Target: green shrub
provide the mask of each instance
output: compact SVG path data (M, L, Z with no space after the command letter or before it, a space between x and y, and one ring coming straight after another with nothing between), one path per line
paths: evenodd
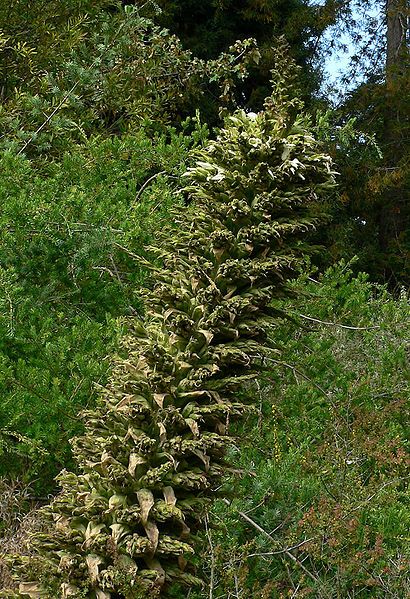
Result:
M207 579L213 566L213 597L239 596L261 598L309 597L323 599L342 597L405 597L410 587L407 571L409 515L408 494L408 372L409 300L405 293L395 299L382 288L372 286L363 273L354 278L349 264L342 264L328 270L317 282L305 277L295 283L296 297L282 307L295 316L297 324L285 323L274 331L274 339L282 348L281 371L275 366L257 390L261 412L238 429L243 449L233 456L242 477L232 479L225 488L233 500L230 507L219 501L211 516L212 556L208 539L204 538ZM300 314L322 321L365 328L357 330L301 319ZM240 511L253 520L253 524L245 520ZM255 524L260 526L270 537L256 529ZM302 322L307 328L301 331Z
M26 159L5 154L1 160L0 196L2 205L0 217L0 391L2 398L0 409L0 475L25 478L41 496L54 488L53 478L60 469L71 464L68 439L83 429L77 418L79 410L93 405L96 390L94 383L104 384L111 361L109 356L115 353L121 325L117 318L141 312L141 303L137 293L146 277L146 270L140 259L148 256L146 248L158 230L171 221L170 212L182 199L174 193L180 176L186 168L189 149L206 137L206 128L186 122L192 133L177 133L170 128L167 136L147 134L143 131L120 138L101 139L94 136L86 145L74 147L57 162L52 162L41 173Z
M253 39L238 41L217 57L209 60L193 57L190 51L183 48L179 39L143 16L151 3L146 1L141 9L129 5L123 8L120 1L103 0L69 3L61 1L41 12L36 3L20 0L0 9L0 74L2 81L0 112L0 150L23 153L41 163L72 149L72 145L86 142L90 136L98 134L103 138L139 131L149 120L166 132L169 124L181 124L187 116L193 116L199 105L211 98L215 117L219 107L236 106L236 85L247 77L249 68L259 61L259 52Z

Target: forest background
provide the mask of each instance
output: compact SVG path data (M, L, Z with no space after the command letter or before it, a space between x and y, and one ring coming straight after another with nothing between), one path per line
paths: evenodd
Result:
M56 492L54 477L63 468L72 468L69 439L82 430L80 411L93 405L99 388L106 381L128 319L142 315L140 291L148 281L143 259L153 260L148 244L173 217L172 207L185 203L182 175L192 161L192 152L214 136L226 115L238 106L258 112L271 88L270 78L279 54L288 52L299 67L298 81L289 84L288 94L302 98L316 134L339 170L338 186L323 208L328 224L314 236L318 249L294 284L295 297L287 306L294 318L275 329L273 342L281 352L280 360L260 383L260 416L248 420L238 432L242 447L233 453L241 475L227 481L228 503L218 502L211 516L200 565L208 581L210 597L403 597L409 588L407 576L409 513L406 492L408 457L406 450L408 375L409 187L409 5L407 1L257 0L125 2L78 0L48 2L20 0L0 5L0 195L0 474L1 478L0 532L6 552L20 542L34 508ZM348 35L354 49L348 73L337 84L339 90L349 89L336 100L323 75L326 57L342 52ZM3 565L2 584L8 584L8 571Z

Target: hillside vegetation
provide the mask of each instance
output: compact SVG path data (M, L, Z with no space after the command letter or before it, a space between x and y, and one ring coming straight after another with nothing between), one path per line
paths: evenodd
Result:
M277 0L212 1L60 0L50 3L5 0L0 11L0 597L43 599L142 599L148 596L199 599L325 599L404 598L410 594L409 565L409 280L408 55L408 2ZM328 53L344 44L342 33L352 35L356 51L349 89L336 109L326 92L324 65Z

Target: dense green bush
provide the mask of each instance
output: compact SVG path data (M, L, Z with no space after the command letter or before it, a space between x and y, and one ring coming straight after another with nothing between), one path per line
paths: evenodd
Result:
M0 475L23 476L26 481L32 481L38 493L42 494L51 488L53 477L62 466L70 463L68 439L81 428L77 420L79 410L94 403L95 383L103 384L120 329L117 317L133 314L141 309L137 293L147 272L137 257L147 256L146 247L163 224L170 221L170 209L182 200L175 192L181 172L186 168L189 150L207 136L205 127L186 122L186 134L169 129L167 136L143 132L103 140L95 136L85 145L74 147L58 162L52 162L39 173L28 160L6 153L1 160L0 194L2 205L0 218L0 387L2 398L0 409Z
M219 502L212 513L209 538L204 537L204 559L209 582L213 587L213 598L239 596L257 598L313 597L323 599L342 597L405 597L410 588L407 565L409 557L408 452L408 376L409 300L404 292L398 299L391 296L382 288L373 287L363 274L353 278L349 264L342 264L329 270L316 281L305 276L294 285L299 299L285 304L298 324L286 323L274 333L275 342L282 348L282 356L260 387L255 389L260 401L260 413L237 431L243 449L233 455L241 476L227 481L226 488L232 500L231 506ZM330 323L326 324L301 318L299 314ZM334 324L365 327L357 331Z

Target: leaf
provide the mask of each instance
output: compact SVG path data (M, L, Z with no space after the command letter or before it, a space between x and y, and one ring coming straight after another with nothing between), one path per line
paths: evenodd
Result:
M180 569L183 572L185 570L188 563L186 559L185 559L183 555L179 555L178 558L178 565Z
M120 523L115 523L109 526L112 532L112 539L113 537L115 543L118 544L120 540L130 532L128 527Z
M151 509L154 505L154 498L152 492L147 489L142 489L137 492L137 496L138 500L141 510L141 520L144 527L148 521L148 517Z
M149 569L156 571L158 573L158 577L157 582L158 586L162 586L164 584L165 580L165 571L158 560L153 558L147 557L145 557L145 561Z
M161 421L158 425L158 426L160 433L160 437L159 435L160 441L161 443L167 439L167 432L165 427L163 423Z
M214 336L214 334L208 330L200 329L197 331L202 334L204 337L206 341L206 342L208 346L211 342Z
M64 583L61 585L62 599L66 599L70 597L78 595L79 591L79 588L71 584L67 583Z
M110 498L108 502L109 509L110 511L114 510L118 508L126 507L127 503L127 497L123 495L115 494L110 497Z
M145 531L150 542L152 550L152 554L154 554L156 550L158 545L159 535L159 531L157 526L154 522L148 521L144 526Z
M68 518L62 515L60 516L59 516L55 522L56 530L65 531L69 526L70 522Z
M291 146L285 144L284 149L282 153L281 159L284 161L285 160L289 157L291 150Z
M99 575L99 566L104 563L104 560L99 556L92 554L86 556L86 561L91 582L94 584L98 581Z
M153 396L154 400L160 408L164 408L163 407L164 400L167 395L166 393L160 393L162 394L154 393Z
M165 501L168 505L172 505L175 506L177 501L174 490L171 486L166 486L168 487L164 487L163 492Z
M198 425L196 421L191 418L187 418L185 421L187 425L188 425L194 436L195 437L199 437L200 435L200 433Z
M205 454L205 453L198 449L193 449L192 452L193 453L201 459L205 466L205 471L207 472L209 471L210 463L210 457Z
M140 454L131 453L129 459L129 463L128 470L132 477L133 476L134 476L137 466L141 465L147 462L146 461L146 460L139 455Z
M85 532L85 546L88 546L92 540L93 539L103 530L106 528L104 523L98 524L94 523L90 521Z
M189 539L190 537L190 529L184 521L181 521L182 530L181 533L181 538L184 539L184 538Z
M219 261L220 261L225 251L225 249L223 248L213 248L213 252L215 256L215 258Z
M28 595L32 599L40 599L45 596L40 584L35 582L26 582L24 583L20 583L19 588L19 592L24 595Z

